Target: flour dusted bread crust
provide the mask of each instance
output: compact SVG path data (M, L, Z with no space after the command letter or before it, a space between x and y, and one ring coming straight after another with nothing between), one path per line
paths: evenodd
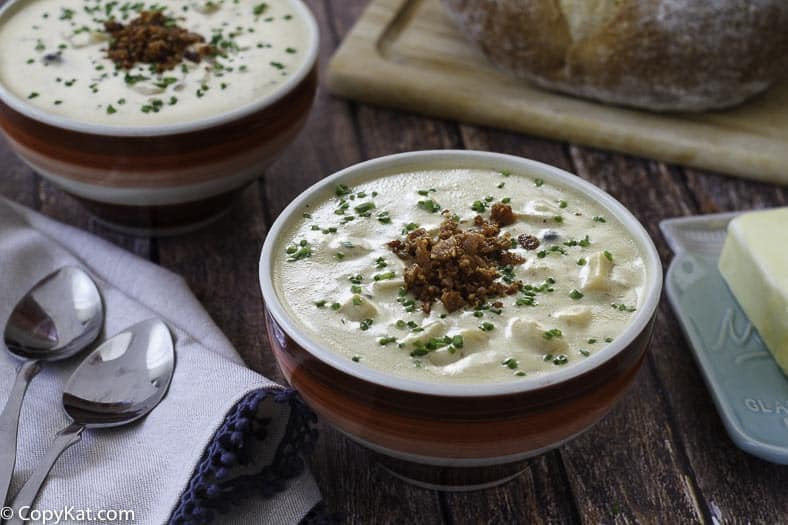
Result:
M442 0L467 37L478 45L492 62L543 87L610 103L654 110L698 111L735 105L766 89L788 71L788 0Z

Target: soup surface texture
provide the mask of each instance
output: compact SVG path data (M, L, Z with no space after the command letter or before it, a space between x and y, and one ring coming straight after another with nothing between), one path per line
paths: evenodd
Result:
M108 0L22 0L10 8L0 23L0 83L19 98L47 112L79 122L124 127L182 123L219 115L250 104L272 93L304 64L311 44L307 25L296 6L297 0L214 0L210 1L170 0L163 2L120 2ZM181 30L195 41L175 63L166 63L169 50L160 48L156 40L170 30ZM149 61L128 60L124 63L109 55L110 47L130 43L132 53L145 46ZM139 17L159 11L162 15L157 24L140 24ZM135 20L143 27L124 40L118 30L134 26Z
M414 171L371 178L351 187L341 185L302 209L303 217L287 226L277 240L272 276L280 302L311 339L354 363L406 378L433 383L490 383L512 381L550 373L580 362L609 344L629 324L643 300L646 271L638 246L621 224L597 204L575 192L526 175L480 169Z

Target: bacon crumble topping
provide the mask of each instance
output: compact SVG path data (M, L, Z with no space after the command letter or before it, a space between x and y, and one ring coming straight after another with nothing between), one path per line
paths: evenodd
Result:
M412 231L402 240L395 240L387 244L391 250L409 264L404 272L405 288L421 301L424 312L429 313L435 300L439 299L448 312L452 312L467 306L481 306L487 299L516 293L523 286L520 281L508 283L498 281L500 267L521 264L525 259L509 251L513 247L512 236L507 232L500 234L500 227L514 222L514 215L510 206L496 203L491 209L491 221L477 215L474 220L473 229L462 230L458 221L447 211L443 212L444 218L435 237L422 228Z
M205 43L204 37L180 27L158 10L140 11L139 16L125 25L115 20L106 21L104 26L111 39L107 52L108 58L124 69L131 69L138 62L152 64L159 73L172 69L184 59L199 63L203 57L216 55L216 48Z

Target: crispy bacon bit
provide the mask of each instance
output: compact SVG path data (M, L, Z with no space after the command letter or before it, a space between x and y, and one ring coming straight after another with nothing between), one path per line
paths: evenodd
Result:
M502 227L515 223L515 216L510 205L501 203L494 203L491 208L491 220Z
M216 50L212 45L202 44L205 40L203 36L188 31L176 25L159 10L140 11L139 16L125 25L115 20L104 22L105 30L112 37L106 55L121 68L130 69L138 62L152 64L159 73L172 69L185 58L193 62L199 62L203 57L216 55Z
M540 246L540 242L538 238L532 235L523 234L518 237L519 244L525 249L528 250L535 250Z
M500 234L500 226L479 216L474 219L474 229L462 230L457 222L449 212L443 211L444 219L436 235L431 235L422 228L412 231L402 240L395 240L388 243L389 248L409 264L404 273L405 288L421 301L423 311L428 314L435 299L439 299L449 313L467 306L479 306L489 298L515 294L523 284L519 281L509 284L500 282L498 268L507 265L517 265L525 262L523 258L511 252L512 240L509 233Z

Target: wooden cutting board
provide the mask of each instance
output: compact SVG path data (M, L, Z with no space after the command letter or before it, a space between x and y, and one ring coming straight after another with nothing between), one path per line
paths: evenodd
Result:
M374 104L569 141L748 178L788 185L788 79L766 93L735 109L697 114L660 114L614 107L541 90L498 70L467 42L445 14L439 0L373 0L332 59L328 75L328 88L336 94Z

